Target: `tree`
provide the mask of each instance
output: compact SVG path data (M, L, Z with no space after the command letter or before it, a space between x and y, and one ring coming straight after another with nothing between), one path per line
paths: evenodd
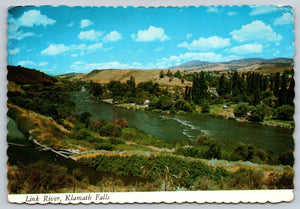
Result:
M160 78L163 78L164 76L164 71L162 69L160 72Z
M205 75L203 71L202 72L194 74L193 84L192 91L192 99L195 104L201 104L202 101L206 99L207 99L207 91L208 87L205 79Z
M295 81L293 76L292 76L288 90L287 95L288 93L287 100L287 104L292 105L290 106L294 106L295 89Z
M275 76L275 82L273 91L275 96L278 97L279 95L279 90L281 81L280 78L280 74L278 71Z
M220 96L222 96L226 95L230 93L230 85L226 78L225 79L225 75L223 74L222 74L219 79L219 83L218 86L217 91Z
M179 70L177 70L174 75L174 77L178 78L179 79L183 78L182 77L181 74Z
M284 72L281 77L281 84L278 96L278 100L279 106L286 104L287 104L288 96L288 92L287 88L288 84L287 71L284 71Z
M170 78L173 78L173 75L171 71L169 70L168 70L166 75Z

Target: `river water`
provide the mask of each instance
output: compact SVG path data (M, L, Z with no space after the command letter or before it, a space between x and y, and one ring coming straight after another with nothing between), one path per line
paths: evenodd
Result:
M110 104L95 101L91 99L87 91L82 91L80 92L74 92L71 94L71 98L76 104L76 110L78 113L89 112L98 117L105 120L113 120L119 118L125 118L131 127L135 127L148 133L166 140L176 139L183 140L194 140L199 134L203 133L207 134L216 140L223 141L229 145L233 142L241 142L247 144L254 144L264 149L279 153L294 149L293 131L288 129L263 125L256 123L243 123L232 120L220 119L205 115L185 115L165 114L150 112L134 111L122 108L115 108Z

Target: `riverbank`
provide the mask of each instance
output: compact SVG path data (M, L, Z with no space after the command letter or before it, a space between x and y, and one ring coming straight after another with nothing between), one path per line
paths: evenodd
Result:
M232 117L234 114L234 110L235 104L229 107L224 109L224 105L210 105L209 112L207 113L201 113L201 108L200 106L196 106L195 111L190 113L182 111L172 112L169 110L163 110L157 109L149 110L148 105L137 105L133 103L113 104L111 99L106 99L108 100L103 100L101 101L112 105L117 108L122 108L134 111L156 112L168 115L171 114L175 114L182 115L180 114L191 115L208 115L212 117L223 119L231 120L235 120L242 123L246 123L247 122L251 123L253 122L248 120L244 117ZM295 127L294 121L287 121L271 119L266 119L262 122L258 122L262 125L284 128L293 130Z

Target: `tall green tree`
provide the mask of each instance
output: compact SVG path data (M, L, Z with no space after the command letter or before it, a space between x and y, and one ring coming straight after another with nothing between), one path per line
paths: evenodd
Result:
M219 79L219 83L218 86L217 91L220 96L224 96L229 94L230 92L230 84L228 80L226 78L224 74L222 74Z
M288 96L288 89L287 91L288 82L287 71L284 71L281 77L281 83L279 92L278 96L278 100L279 106L281 106L285 104L287 104Z
M195 73L194 75L192 91L192 99L195 104L200 104L203 100L207 99L207 93L208 87L205 79L205 75L204 72L200 72L200 75L199 73Z

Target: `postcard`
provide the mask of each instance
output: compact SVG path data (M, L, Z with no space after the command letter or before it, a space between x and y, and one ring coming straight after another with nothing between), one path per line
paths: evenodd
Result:
M294 177L294 99L295 95L294 64L294 15L292 6L261 5L257 6L243 5L242 6L148 7L15 6L8 9L7 78L7 126L8 160L7 164L8 200L12 203L42 204L53 203L125 203L196 202L200 203L267 202L293 201Z

